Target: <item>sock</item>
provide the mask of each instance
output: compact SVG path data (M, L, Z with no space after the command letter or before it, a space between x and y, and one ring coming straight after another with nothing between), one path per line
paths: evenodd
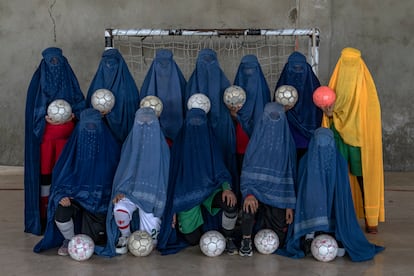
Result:
M315 233L313 232L306 234L305 238L306 240L309 239L314 239Z
M70 221L65 222L61 222L55 221L56 224L58 228L64 237L66 239L70 240L74 235L74 224L72 219L68 220Z
M129 237L131 233L130 228L130 221L131 219L129 213L125 210L121 209L117 209L114 213L114 218L119 229L121 233L121 236L125 237Z
M222 226L224 231L223 231L226 237L229 237L232 233L234 228L237 221L237 212L233 213L222 212Z

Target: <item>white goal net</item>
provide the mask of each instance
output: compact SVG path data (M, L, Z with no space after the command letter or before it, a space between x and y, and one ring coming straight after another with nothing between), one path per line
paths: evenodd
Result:
M289 55L294 51L298 51L305 55L314 72L318 73L319 56L318 52L319 40L319 29L311 29L200 29L196 30L132 29L105 29L105 48L114 47L120 51L128 65L130 70L139 86L141 85L158 49L171 49L174 59L182 71L187 80L195 68L196 60L200 50L206 48L212 49L216 52L220 65L230 82L233 83L237 69L243 56L250 54L256 55L264 73L270 89L273 90Z

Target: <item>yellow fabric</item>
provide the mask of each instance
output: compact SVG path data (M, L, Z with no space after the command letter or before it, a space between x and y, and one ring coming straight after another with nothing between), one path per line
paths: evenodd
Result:
M369 226L377 226L379 222L385 221L384 197L384 185L383 166L382 143L381 114L380 105L375 85L371 75L362 58L359 50L352 48L346 48L342 50L341 56L336 65L333 72L328 86L336 92L336 100L332 119L336 128L345 142L350 145L360 147L361 151L362 168L364 184L364 201L365 217ZM363 218L362 199L355 176L350 176L351 188L353 192L354 202L358 217ZM330 120L325 114L322 123L325 127L330 127Z

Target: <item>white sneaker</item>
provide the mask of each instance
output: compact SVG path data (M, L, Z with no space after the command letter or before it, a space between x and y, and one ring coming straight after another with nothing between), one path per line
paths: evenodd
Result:
M344 256L346 252L344 248L338 248L337 255L337 257L343 257Z
M126 254L128 251L127 245L128 241L128 237L122 236L120 236L118 242L116 246L116 253L119 254Z

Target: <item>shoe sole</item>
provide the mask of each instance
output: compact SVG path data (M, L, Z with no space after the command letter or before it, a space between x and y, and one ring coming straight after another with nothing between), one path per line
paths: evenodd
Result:
M233 255L238 255L239 253L239 252L235 250L233 251L226 251L227 254L232 256Z
M122 254L122 255L127 253L128 251L127 247L123 247L125 248L116 248L116 253L118 254Z
M251 252L245 253L240 251L238 252L240 256L247 256L251 257L253 254L253 252Z

